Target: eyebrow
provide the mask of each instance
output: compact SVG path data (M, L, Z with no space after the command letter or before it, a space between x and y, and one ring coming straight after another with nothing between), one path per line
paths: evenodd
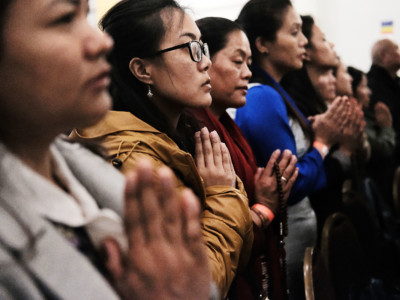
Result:
M245 51L244 51L241 49L236 49L234 53L234 54L238 53L243 56L245 57L246 55Z
M192 39L192 40L196 40L197 39L196 35L190 32L186 32L184 33L183 33L179 36L182 37L188 37ZM201 40L201 37L198 39Z
M52 6L62 3L72 4L77 6L81 4L82 0L52 0L50 4L49 3L49 7ZM88 0L84 1L88 3Z

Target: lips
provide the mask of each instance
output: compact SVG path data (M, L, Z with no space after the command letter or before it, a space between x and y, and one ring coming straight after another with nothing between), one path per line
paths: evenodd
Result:
M88 85L93 88L96 89L107 89L111 81L110 75L111 67L109 66L104 66L90 81L89 79Z
M212 88L210 79L208 79L201 85L202 89L203 87L208 94L210 92Z
M211 80L209 79L207 79L202 85L202 86L209 85L211 84Z

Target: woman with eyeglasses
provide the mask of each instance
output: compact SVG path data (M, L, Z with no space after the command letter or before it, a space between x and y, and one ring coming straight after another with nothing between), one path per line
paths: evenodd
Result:
M101 142L109 151L112 164L123 172L135 169L138 159L145 157L151 160L155 167L168 166L174 171L177 187L190 187L200 199L203 208L201 216L203 229L203 237L207 247L212 275L221 293L221 297L225 297L233 279L240 266L245 264L248 258L253 239L251 218L247 199L241 181L237 180L227 147L221 142L216 132L209 132L205 127L199 132L195 123L185 113L186 108L208 107L211 102L209 69L211 65L207 45L201 41L201 33L192 18L173 0L155 0L143 1L125 0L118 3L107 12L99 24L114 40L114 49L109 56L113 69L110 90L113 97L113 110L109 112L105 119L93 127L75 130L73 135L81 140Z

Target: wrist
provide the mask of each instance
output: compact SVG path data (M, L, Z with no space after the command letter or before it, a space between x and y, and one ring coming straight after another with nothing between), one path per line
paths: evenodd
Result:
M325 143L316 140L316 141L313 142L313 147L317 149L324 159L329 152L329 148Z
M264 205L259 203L255 203L251 208L259 217L261 221L262 225L261 227L265 229L273 220L275 216L271 209Z

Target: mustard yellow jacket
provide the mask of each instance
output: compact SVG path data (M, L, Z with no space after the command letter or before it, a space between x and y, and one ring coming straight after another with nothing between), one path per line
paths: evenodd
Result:
M127 112L110 111L104 120L92 127L74 131L71 135L75 138L99 142L108 149L110 156L110 161L114 158L119 158L123 163L121 169L124 173L135 168L137 161L144 157L152 161L155 167L168 166L173 170L176 176L178 187L188 187L192 189L202 202L203 208L201 218L203 234L208 253L213 279L217 285L223 298L225 298L234 277L239 269L247 263L250 253L253 240L252 221L248 205L248 200L242 182L238 180L238 189L227 186L213 186L205 188L192 156L178 147L176 143L165 134Z

